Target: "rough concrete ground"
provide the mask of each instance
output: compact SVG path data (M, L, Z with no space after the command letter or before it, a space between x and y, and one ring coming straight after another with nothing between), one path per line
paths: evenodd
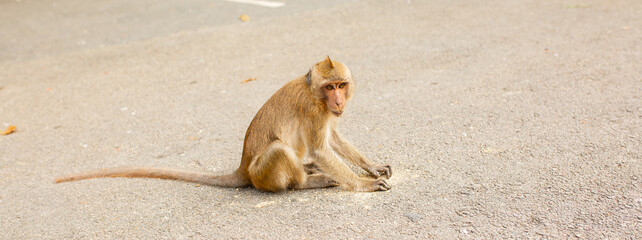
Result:
M475 239L486 238L603 239L640 239L642 226L642 2L633 0L510 1L289 1L279 9L221 1L21 1L0 1L0 129L15 124L19 130L0 139L0 239L135 239L308 238L323 239L400 238ZM142 165L222 172L230 172L238 166L245 129L260 106L279 86L301 74L328 54L351 68L358 85L357 93L343 117L340 128L359 149L375 161L393 165L392 190L374 193L357 193L326 189L269 194L249 188L227 189L152 179L99 179L60 184L51 182L56 176L102 167ZM237 19L243 12L252 18L244 24ZM252 76L258 80L245 84L239 82Z

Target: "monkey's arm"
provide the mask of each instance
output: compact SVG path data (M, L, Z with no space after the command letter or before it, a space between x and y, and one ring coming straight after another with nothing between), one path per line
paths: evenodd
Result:
M392 174L392 171L390 165L377 165L373 163L360 153L355 147L345 140L342 137L337 131L332 131L332 138L330 143L334 151L340 156L351 162L356 165L362 168L366 171L373 176L377 177L384 176L389 179Z
M313 158L316 164L325 174L329 174L335 181L339 183L341 187L347 190L368 192L373 191L385 191L391 188L385 179L379 179L363 178L358 176L347 166L345 162L340 159L328 148L321 148L313 152L310 157Z

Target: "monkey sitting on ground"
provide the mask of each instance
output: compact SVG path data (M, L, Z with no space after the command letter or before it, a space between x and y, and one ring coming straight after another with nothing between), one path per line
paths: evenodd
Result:
M251 185L260 190L279 192L288 189L303 189L333 187L338 185L343 189L353 191L385 191L391 188L387 180L392 173L390 165L375 165L367 159L340 135L336 128L337 121L344 111L347 102L356 88L350 71L346 66L327 57L324 61L317 63L304 75L289 82L276 92L262 107L255 116L246 132L240 166L235 172L225 175L215 175L207 173L160 168L138 167L128 167L105 169L58 178L55 183L93 178L115 177L156 178L185 181L224 187L241 187ZM347 160L368 172L371 177L359 177L343 160ZM313 161L307 164L302 163L305 155Z

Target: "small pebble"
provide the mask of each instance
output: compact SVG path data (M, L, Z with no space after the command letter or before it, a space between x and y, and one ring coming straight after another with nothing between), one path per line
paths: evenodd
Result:
M421 221L419 220L423 219L423 216L414 212L407 212L409 213L406 213L403 215L412 221L415 222Z

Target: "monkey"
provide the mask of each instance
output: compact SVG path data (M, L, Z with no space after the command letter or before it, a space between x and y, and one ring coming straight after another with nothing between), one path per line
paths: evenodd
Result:
M211 173L161 168L139 167L125 167L97 170L54 179L56 183L94 178L114 177L155 178L175 180L224 187L239 187L252 186L260 190L271 192L280 192L290 189L304 189L336 187L349 191L368 192L390 190L391 186L387 181L392 175L392 166L375 164L369 160L337 132L337 121L344 112L347 102L354 94L355 84L349 69L341 63L327 58L313 65L306 74L292 80L276 91L258 111L246 131L240 165L236 171L223 175L215 175ZM364 169L369 175L361 177L347 165L346 161ZM304 165L305 156L312 161Z

